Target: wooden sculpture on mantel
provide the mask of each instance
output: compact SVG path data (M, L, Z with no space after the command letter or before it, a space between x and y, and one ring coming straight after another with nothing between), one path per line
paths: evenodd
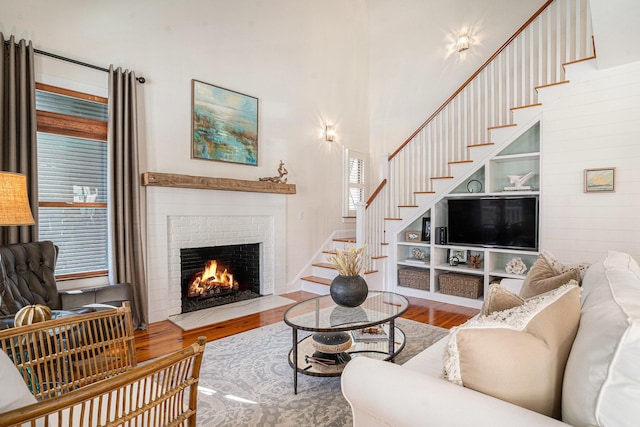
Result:
M287 184L287 179L286 174L287 176L288 172L284 165L283 161L281 159L278 169L279 176L273 177L265 177L259 178L259 181L266 181L285 184L286 182Z

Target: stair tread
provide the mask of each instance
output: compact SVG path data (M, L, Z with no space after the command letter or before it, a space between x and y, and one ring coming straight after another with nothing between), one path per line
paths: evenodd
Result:
M350 237L346 238L334 238L333 241L338 242L352 243L356 243L356 238L354 237Z
M432 191L418 191L414 192L414 194L436 194L436 192Z
M330 285L332 280L330 279L323 278L314 276L306 276L301 278L301 280L303 280L311 282L329 286Z
M592 56L568 62L562 64L563 67L565 67L568 65L570 65L578 63L592 60L596 59L596 56Z
M395 218L387 217L383 219L387 220L391 220L395 221L397 220L401 221L403 219L401 218Z
M460 160L456 161L449 161L448 163L449 165L458 164L469 163L473 163L473 160Z
M499 129L503 128L514 127L518 125L514 123L510 123L512 124L499 125L493 126L486 128L489 130Z
M416 208L419 206L417 205L398 205L399 208Z
M431 177L430 179L434 180L447 179L452 179L455 177L451 176L440 176L436 177Z
M334 264L321 262L319 263L313 263L312 266L314 267L318 267L331 269L335 270L336 268L332 265Z
M567 84L571 81L568 80L564 80L566 81L561 81L547 84L538 86L534 86L536 87L533 89L537 90L540 89L554 86L558 85Z
M543 105L540 103L536 103L532 104L515 107L512 107L510 110L512 111L522 109L537 107Z
M485 143L475 144L467 145L467 148L481 147L493 145L495 144L492 142L489 142Z

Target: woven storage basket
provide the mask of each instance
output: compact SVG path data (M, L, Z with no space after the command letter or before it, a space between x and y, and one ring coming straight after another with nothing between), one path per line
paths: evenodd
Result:
M408 267L410 268L403 268L398 270L398 285L400 286L424 290L430 290L430 282L429 271L428 269L414 268Z
M445 294L477 299L483 295L483 276L452 273L439 275L440 293Z

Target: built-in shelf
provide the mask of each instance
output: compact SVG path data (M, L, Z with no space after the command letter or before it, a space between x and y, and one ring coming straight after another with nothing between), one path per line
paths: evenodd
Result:
M483 294L487 295L489 284L502 279L524 279L527 274L514 274L506 272L506 266L516 258L520 258L527 268L531 268L538 256L538 251L521 248L502 248L493 247L488 240L485 245L470 246L451 244L440 244L440 239L436 237L439 227L449 227L448 220L449 201L457 199L470 198L484 198L507 199L513 197L540 197L540 147L539 124L535 124L494 156L487 159L446 195L438 199L398 233L395 252L396 268L417 267L428 270L429 287L418 288L399 285L395 288L403 294L455 304L480 308L484 297L474 298L440 293L440 277L450 273L469 274L471 282L482 278ZM421 230L425 221L430 225L432 233L429 241L415 242L406 242L406 232ZM512 186L510 175L521 176L533 172L532 177L523 185L530 186L530 190L514 191L504 191L503 188ZM429 255L429 263L422 265L408 261L413 255L416 248ZM471 255L479 257L479 268L472 268L470 261ZM457 265L451 258L452 254L458 256L459 260Z
M142 173L142 186L155 186L177 188L183 188L230 191L269 193L284 194L296 194L296 188L295 184L285 184L266 181L256 181L242 180L227 178L219 178L150 172Z

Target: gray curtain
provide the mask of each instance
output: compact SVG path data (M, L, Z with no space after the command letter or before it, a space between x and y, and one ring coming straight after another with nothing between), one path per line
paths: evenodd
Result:
M0 244L24 243L38 240L38 193L36 139L36 125L34 62L34 54L31 42L23 39L17 45L13 35L6 41L0 32L0 50L2 61L0 69L0 134L2 138L2 143L0 151L0 170L26 174L30 205L36 225L30 226L0 227Z
M134 71L109 68L109 118L108 131L110 172L110 222L113 226L110 244L112 264L110 270L114 283L129 283L133 286L134 299L133 303L134 323L140 328L145 328L148 321L147 304L147 290L145 274L145 256L143 248L143 225L141 205L141 191L139 167L136 98L136 79Z

